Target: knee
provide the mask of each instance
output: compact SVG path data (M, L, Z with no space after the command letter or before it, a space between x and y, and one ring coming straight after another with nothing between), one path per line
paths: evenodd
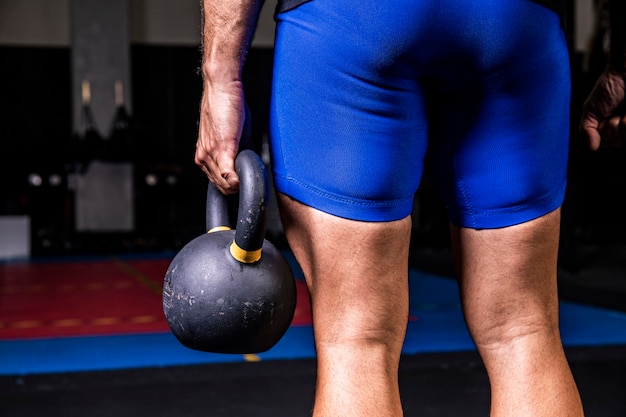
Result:
M324 352L337 351L353 352L355 354L360 354L366 352L370 354L380 353L384 357L391 355L394 356L400 352L403 344L406 329L396 325L383 327L363 326L343 326L339 328L326 327L317 322L315 325L315 337L318 353Z
M405 335L408 319L408 307L406 302L388 302L385 309L380 305L375 309L362 300L354 300L354 302L343 305L339 304L331 306L326 305L322 307L321 303L313 303L313 320L316 337L333 344L378 345L401 343Z
M526 340L540 339L559 337L558 320L558 313L553 308L546 306L519 306L500 306L485 308L480 312L466 312L466 321L473 339L479 349L497 349L501 347L508 347Z

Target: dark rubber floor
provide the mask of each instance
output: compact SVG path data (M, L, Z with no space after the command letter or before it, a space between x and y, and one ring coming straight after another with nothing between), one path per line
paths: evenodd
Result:
M226 417L290 417L310 415L314 392L315 364L313 360L280 360L248 363L216 364L186 367L176 367L12 377L0 377L0 415L7 417L53 416L76 417L199 416ZM488 381L480 360L473 352L410 355L402 358L400 376L404 406L406 416L434 417L438 416L461 417L488 417L489 403ZM626 346L570 348L567 352L583 399L588 417L626 417Z

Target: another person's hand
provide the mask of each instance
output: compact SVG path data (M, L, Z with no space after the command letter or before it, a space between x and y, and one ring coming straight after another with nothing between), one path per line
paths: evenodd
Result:
M619 72L607 67L596 83L593 89L584 104L580 128L581 132L586 139L591 150L596 150L601 147L622 147L626 145L626 72Z
M205 83L200 109L200 114L198 138L196 145L195 162L206 174L219 191L225 194L231 194L237 192L239 185L239 179L235 171L234 162L238 149L245 116L245 103L241 82L233 81L232 83L215 86Z

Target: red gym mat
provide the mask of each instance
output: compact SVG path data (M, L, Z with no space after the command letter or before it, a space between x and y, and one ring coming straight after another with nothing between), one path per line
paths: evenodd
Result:
M9 263L0 265L0 339L38 338L72 336L125 334L169 331L163 312L161 294L163 278L169 264L170 259L130 260L109 259L111 260L37 263ZM298 303L293 325L308 325L311 321L308 295L305 284L297 279Z

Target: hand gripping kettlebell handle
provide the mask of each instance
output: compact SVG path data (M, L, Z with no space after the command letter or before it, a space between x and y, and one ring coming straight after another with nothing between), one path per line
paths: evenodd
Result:
M230 249L231 255L240 262L247 263L253 263L260 259L265 235L266 223L266 208L269 197L268 176L264 163L258 154L251 150L242 150L235 159L235 169L240 179L238 212L235 237ZM208 232L230 229L227 197L220 193L210 182L207 192L206 223Z
M232 202L232 198L222 195L210 181L208 185L206 204L206 229L208 233L224 230L232 230L232 225L230 221L230 216L229 203ZM240 150L239 155L246 149L253 149L252 136L252 130L251 111L249 106L246 101L245 106L245 112L244 123L240 140L239 145Z

